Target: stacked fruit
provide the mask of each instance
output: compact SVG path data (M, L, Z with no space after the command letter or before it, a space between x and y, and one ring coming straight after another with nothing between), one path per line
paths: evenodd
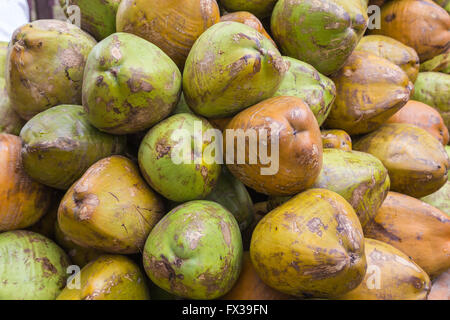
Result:
M450 184L448 180L450 111L450 20L447 1L413 0L370 1L358 0L63 0L65 11L77 5L81 13L81 27L60 20L39 20L17 28L9 44L0 44L0 227L0 299L310 299L449 299L450 247ZM369 28L368 5L381 5L380 28Z

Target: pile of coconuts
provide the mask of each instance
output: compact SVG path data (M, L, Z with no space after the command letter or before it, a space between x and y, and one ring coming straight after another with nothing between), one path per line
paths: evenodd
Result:
M0 43L0 300L57 300L229 299L233 300L282 299L396 300L450 299L450 145L450 10L448 1L414 0L367 1L362 0L60 0L62 8L69 14L68 6L80 7L81 27L59 20L37 20L17 28L9 43ZM369 5L380 5L380 28L370 28ZM228 133L263 132L253 140L250 134L241 138ZM174 161L177 151L191 161ZM266 150L271 162L260 156Z

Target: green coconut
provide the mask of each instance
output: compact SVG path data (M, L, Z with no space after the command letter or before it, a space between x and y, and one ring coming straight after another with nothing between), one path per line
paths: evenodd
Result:
M275 96L295 96L304 100L308 105L314 114L318 122L319 126L321 126L328 116L336 96L336 87L332 80L321 74L312 66L304 62L288 57L283 57L288 64L289 68Z
M351 204L359 218L362 226L368 223L373 218L387 196L390 186L390 181L387 170L379 159L369 154L355 151L345 151L337 149L324 149L323 158L323 167L321 172L313 187L327 189L335 192L339 194Z
M346 151L338 149L324 149L323 156L323 167L321 172L313 187L313 188L326 189L337 193L352 205L360 221L362 226L364 226L373 219L388 194L390 187L390 181L387 170L379 159L367 153L355 151ZM269 197L269 209L273 209L281 205L293 197Z
M237 22L219 22L211 27L200 36L192 48L187 59L183 76L183 88L186 101L192 110L197 114L210 118L223 118L231 116L246 108L271 97L276 93L287 70L287 66L278 50L271 41L251 27Z
M156 285L169 292L185 298L194 299L214 299L224 295L232 288L239 276L242 263L243 249L241 236L238 225L233 215L220 205L210 201L192 201L177 207L167 214L150 233L145 246L143 256L144 266L148 276Z
M56 20L38 20L20 27L14 32L8 51L6 71L6 87L14 110L24 119L29 120L35 115L54 106L65 104L81 105L81 99L83 74L88 54L96 44L96 40L76 26L67 22Z
M146 135L141 144L138 155L139 164L144 177L153 189L169 200L180 202L203 199L211 193L216 184L220 174L221 167L218 160L222 161L221 155L214 153L222 150L216 138L204 136L208 130L214 130L211 124L204 119L191 114L181 113L170 117L152 128Z
M23 141L22 157L25 170L30 177L44 184L57 189L66 190L77 180L78 180L89 167L100 159L116 154L120 154L124 149L127 138L110 135L99 131L89 123L86 113L81 106L69 105L61 105L42 112L29 121L23 128L20 135Z
M420 72L415 83L415 89L411 99L422 102L437 109L440 113L445 122L446 126L450 131L450 74L447 74L439 72Z
M66 284L66 280L68 276L67 269L70 264L69 259L65 252L52 241L45 237L33 232L25 231L11 231L0 234L0 273L0 300L55 300Z
M279 45L283 54L303 61L312 65L321 73L329 75L339 70L355 48L367 28L368 19L366 6L359 0L279 0L274 9L271 20L271 27L274 39Z
M254 217L253 202L244 184L234 177L225 166L222 166L222 171L216 186L206 199L220 204L230 212L231 212L236 219L239 225L241 231L243 231L253 223Z
M77 13L74 6L78 6L81 19L81 28L90 34L99 41L116 32L116 14L121 0L59 0L61 6L66 14L70 18L72 15Z
M83 105L87 113L89 121L96 127L102 131L114 134L131 134L148 129L168 116L178 103L181 90L181 74L177 66L163 51L153 44L135 35L124 33L116 33L101 41L91 52L87 61L83 89Z

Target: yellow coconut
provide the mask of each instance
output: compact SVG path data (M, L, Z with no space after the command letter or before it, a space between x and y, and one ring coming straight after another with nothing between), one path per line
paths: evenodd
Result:
M260 278L268 285L274 289L283 293L300 297L313 297L326 298L344 294L356 288L362 281L366 272L366 260L364 252L364 240L361 224L352 206L339 195L331 191L323 189L311 189L296 196L267 214L259 223L253 233L250 249L252 263Z
M423 270L433 278L450 268L450 219L446 214L435 208L421 201L411 197L394 192L390 192L382 206L373 220L364 227L364 236L385 242L395 247L403 252L413 259Z
M365 238L365 251L367 262L367 270L365 278L359 286L354 290L340 297L341 300L425 300L431 287L431 283L428 275L404 253L389 244L376 240Z
M343 67L332 77L337 89L337 95L336 99L325 124L328 128L345 130L349 135L363 134L373 131L379 127L402 107L408 102L413 87L412 83L405 72L399 67L393 63L374 54L362 51L354 51Z
M58 220L61 230L70 240L79 245L111 253L121 253L126 254L139 252L143 247L147 237L154 226L161 218L163 214L163 206L161 198L148 186L140 175L138 168L131 160L121 156L113 156L99 161L89 168L85 174L71 187L62 200L58 214Z
M78 279L75 275L58 297L57 300L149 300L149 294L145 279L138 265L126 257L118 255L103 255L83 268Z

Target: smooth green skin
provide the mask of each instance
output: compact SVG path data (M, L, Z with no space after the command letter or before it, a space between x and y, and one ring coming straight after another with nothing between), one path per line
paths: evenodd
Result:
M5 78L6 65L6 61L8 46L8 42L0 42L0 78Z
M415 89L411 99L422 102L437 109L441 115L448 129L450 130L450 75L448 74L437 72L420 72L415 83Z
M45 237L33 232L25 231L11 231L0 234L0 300L54 300L66 285L67 273L67 268L71 263L66 253L53 242Z
M356 151L345 151L337 149L324 149L323 158L323 167L321 173L312 188L321 188L330 190L339 194L351 204L359 218L362 226L372 220L386 198L390 188L390 181L387 170L379 159L369 154Z
M131 134L148 129L168 116L178 103L181 91L181 73L176 65L161 49L144 39L128 33L115 33L99 43L90 53L87 61L83 83L83 105L88 115L89 121L100 130L113 134Z
M150 130L144 138L141 144L138 155L139 164L142 174L153 189L168 199L173 201L180 202L203 199L211 193L216 184L220 174L221 169L221 165L216 162L214 158L205 158L208 154L203 154L202 160L202 164L186 163L177 164L172 161L172 152L175 148L183 145L181 139L176 141L172 139L172 135L179 130L186 130L190 133L191 137L194 135L194 123L201 120L203 135L207 130L214 129L207 121L192 114L183 113L172 116L161 122ZM204 152L206 146L215 143L210 140L203 139L202 149ZM191 152L194 153L194 139L192 139ZM185 142L188 141L189 136L184 138ZM218 145L216 150L221 150Z
M192 201L179 206L166 215L151 232L144 247L143 260L146 273L154 283L163 289L179 296L191 299L214 299L224 295L232 288L239 276L241 269L243 253L243 246L238 224L232 214L220 205L210 201Z
M355 48L367 28L368 17L366 8L360 0L325 0L321 1L311 0L279 0L274 9L271 20L271 27L274 39L279 45L283 54L311 64L322 74L329 75L340 69Z
M230 212L231 212L238 222L240 230L243 231L253 223L254 217L253 202L244 184L234 177L225 166L222 166L222 171L216 186L211 193L206 199L220 204Z
M183 93L181 93L180 99L177 105L170 115L173 115L183 113L187 113L194 114L193 112L189 107L186 101Z
M79 179L90 166L99 160L115 154L121 154L125 148L126 138L115 136L100 132L89 123L86 114L81 106L67 105L61 105L42 112L29 121L23 128L20 135L23 141L22 157L24 168L30 177L46 185L57 189L66 190L78 179Z
M89 53L96 44L96 40L76 26L69 23L52 19L54 20L38 20L23 26L15 31L8 51L6 71L6 80L8 95L16 112L24 119L29 120L35 115L54 106L65 104L81 105L82 82L85 65Z
M5 84L5 80L2 78L0 78L0 133L7 133L15 135L19 135L20 131L25 123L13 109L6 91Z
M436 192L432 194L421 199L423 201L439 209L443 212L450 216L450 181L446 181L448 182L440 189ZM450 146L446 146L445 149L450 158Z
M244 11L250 12L259 18L265 18L270 16L275 5L278 0L220 0L220 4L229 12Z
M316 188L327 189L337 193L352 205L363 227L372 220L386 198L390 188L390 181L387 170L380 160L370 154L356 151L346 151L338 149L324 149L323 156L323 168L318 178L312 188ZM272 210L291 199L293 197L269 197L269 208Z
M80 8L81 16L81 28L90 34L99 41L116 32L116 16L121 0L69 0L69 6L74 5L78 6ZM59 0L61 6L66 14L68 15L66 4L67 0Z
M432 59L425 62L420 65L420 71L423 72L439 72L447 74L450 74L450 52L449 52L437 56Z
M284 60L290 64L289 69L284 78L275 96L294 96L303 99L308 105L314 114L320 127L322 125L328 116L336 96L336 87L333 81L327 77L321 74L312 66L306 63L290 57L283 57Z
M188 56L183 75L183 88L186 101L192 110L197 114L210 118L224 118L234 115L240 111L259 102L272 97L278 89L286 71L287 67L279 51L267 38L251 27L237 22L220 22L211 27L198 38Z

